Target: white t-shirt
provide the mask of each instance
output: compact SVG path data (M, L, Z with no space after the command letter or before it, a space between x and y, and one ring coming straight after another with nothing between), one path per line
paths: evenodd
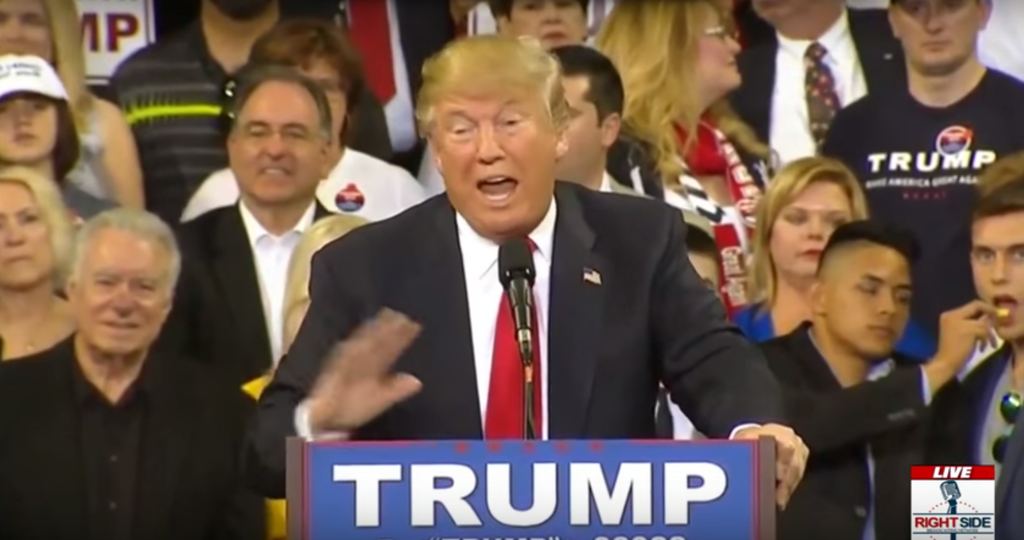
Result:
M364 153L347 148L341 159L317 190L317 199L327 210L337 213L357 216L372 221L385 219L421 202L427 198L422 187L407 171ZM182 222L189 221L211 210L235 204L241 195L234 175L230 169L222 169L211 174L191 198L181 217Z

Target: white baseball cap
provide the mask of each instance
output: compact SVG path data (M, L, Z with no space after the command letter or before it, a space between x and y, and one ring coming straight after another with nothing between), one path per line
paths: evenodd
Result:
M67 93L57 73L49 63L36 56L4 55L0 57L0 100L15 93L31 93L58 100L67 101Z

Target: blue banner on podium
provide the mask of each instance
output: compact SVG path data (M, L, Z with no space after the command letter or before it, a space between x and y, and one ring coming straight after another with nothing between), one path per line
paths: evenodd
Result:
M290 540L478 540L500 538L559 540L775 540L774 447L770 438L757 441L473 441L385 443L337 442L306 443L293 438L288 447L288 527Z

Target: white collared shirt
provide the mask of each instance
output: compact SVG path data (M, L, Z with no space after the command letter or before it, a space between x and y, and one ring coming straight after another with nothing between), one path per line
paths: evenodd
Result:
M282 354L284 297L287 283L288 266L293 252L303 234L313 223L316 203L312 203L292 230L280 236L276 236L267 231L256 219L243 201L238 206L252 250L257 273L264 315L270 339L273 362L277 362Z
M421 185L405 170L367 154L346 148L341 158L323 182L318 186L317 197L323 207L333 212L355 216L374 221L388 218L425 200L426 194ZM210 174L190 199L181 217L181 222L186 222L214 209L234 205L239 199L240 193L236 178L230 169L225 168Z
M414 93L417 89L412 89L407 70L407 63L401 41L401 32L395 0L387 0L389 24L389 38L393 62L393 70L395 85L395 94L384 106L384 110L390 139L394 150L400 152L413 148L418 142L418 137L414 111Z
M804 56L807 50L814 41L793 39L777 34L779 44L776 56L776 70L771 105L771 120L769 128L769 145L778 156L781 164L816 154L816 149L809 125L809 115L806 101ZM816 41L828 51L823 61L831 70L836 85L835 89L841 105L846 106L866 95L868 88L849 26L845 9L842 16Z
M456 216L458 239L464 267L475 369L481 419L486 417L497 317L504 294L498 275L498 244L479 235L460 214ZM541 436L546 439L549 432L548 396L549 380L548 357L549 301L550 271L553 258L554 233L557 210L553 199L546 215L529 237L537 247L533 254L535 269L535 280L533 288L541 370L541 408L543 419Z
M599 191L604 192L612 192L612 182L614 181L606 171L603 176Z

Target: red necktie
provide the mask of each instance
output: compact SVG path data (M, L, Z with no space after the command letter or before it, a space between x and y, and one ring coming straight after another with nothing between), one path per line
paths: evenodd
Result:
M350 19L350 38L362 57L368 84L382 104L387 104L396 93L396 88L393 69L393 59L390 38L390 26L387 9L387 2L380 0L349 0L348 11Z
M484 434L486 439L521 439L525 438L524 427L524 378L526 374L515 337L515 329L510 305L507 296L503 295L497 319L488 395ZM541 398L542 388L539 333L537 327L536 308L532 313L533 327L533 344L532 364L533 384L533 402L535 435L539 440L543 435L543 419ZM531 249L536 249L535 245L530 241Z

